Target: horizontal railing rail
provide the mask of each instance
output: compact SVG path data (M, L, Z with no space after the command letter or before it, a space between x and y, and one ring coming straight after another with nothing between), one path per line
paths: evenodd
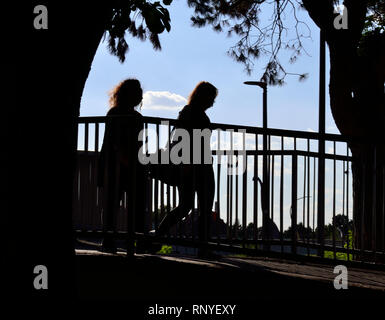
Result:
M212 123L211 122L210 129L215 130L215 129L228 130L246 130L248 133L261 134L265 133L271 136L284 136L288 138L296 138L317 140L322 139L329 141L347 142L354 141L358 141L359 137L347 136L329 133L322 134L317 132L292 130L271 128L266 128L234 124ZM161 125L161 124L166 122L173 126L184 122L180 120L169 118L153 117L143 116L142 120L144 123ZM107 116L85 116L87 117L78 117L78 124L105 123ZM110 118L129 118L132 116L108 116Z

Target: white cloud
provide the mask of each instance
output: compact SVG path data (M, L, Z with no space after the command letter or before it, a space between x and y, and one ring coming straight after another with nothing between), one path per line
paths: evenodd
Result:
M166 91L146 91L143 96L143 109L162 110L173 111L177 111L181 110L183 106L187 103L187 99L180 95Z

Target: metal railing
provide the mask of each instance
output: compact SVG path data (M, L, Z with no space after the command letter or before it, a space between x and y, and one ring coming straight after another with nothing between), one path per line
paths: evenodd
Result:
M252 254L271 254L338 259L349 261L370 257L384 257L384 246L365 252L354 245L355 230L353 224L352 156L348 147L348 140L341 135L274 129L266 129L255 127L213 123L211 144L216 187L215 201L208 245L215 250ZM103 189L97 187L98 160L104 132L106 117L80 117L78 123L78 164L74 184L73 211L73 227L79 235L103 235ZM155 179L147 178L147 189L146 224L144 234L130 233L130 206L124 197L119 211L115 216L115 236L155 239L147 233L157 227L162 217L178 204L177 188L165 184ZM145 138L143 149L146 154L153 153L165 146L170 137L171 128L179 121L171 119L143 117ZM164 237L156 240L165 243L196 248L203 245L197 237L197 226L198 206L195 200L195 208L186 219L180 222ZM325 177L324 190L319 190L319 174ZM378 228L375 236L384 239L384 228ZM320 141L325 143L325 153L319 152ZM319 194L324 195L320 205Z

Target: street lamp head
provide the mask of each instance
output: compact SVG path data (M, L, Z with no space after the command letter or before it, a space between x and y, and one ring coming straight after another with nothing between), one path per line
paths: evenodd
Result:
M245 81L244 84L249 85L255 85L261 87L262 89L266 89L267 88L267 84L266 82L256 81Z

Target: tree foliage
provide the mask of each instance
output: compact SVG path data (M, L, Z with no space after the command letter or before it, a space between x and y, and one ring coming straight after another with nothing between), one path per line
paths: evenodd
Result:
M156 50L162 49L159 39L159 35L165 30L169 32L171 28L170 22L171 22L170 16L168 10L164 7L170 5L173 0L163 0L163 6L159 1L153 2L142 0L119 0L114 6L111 18L106 28L108 35L108 47L111 53L117 56L121 62L124 62L126 53L129 47L125 39L126 32L132 36L141 40L149 39Z
M381 33L385 31L385 1L383 0L370 0L368 3L368 13L366 17L364 33L365 36L369 33Z
M299 18L298 11L305 8L304 1L298 0L188 0L189 6L194 8L195 14L192 18L193 25L199 27L211 25L215 31L219 32L227 29L228 35L235 34L241 38L229 49L228 54L237 61L243 63L246 71L250 74L253 69L255 59L263 55L269 57L261 79L271 84L283 84L286 76L290 74L298 75L300 80L304 80L308 74L290 73L281 61L279 55L284 49L291 52L289 63L295 62L302 53L306 53L303 40L311 38L310 30L306 23ZM363 35L367 35L369 40L375 34L383 33L384 27L384 0L366 0L367 13ZM317 0L317 4L313 0L311 5L325 8L330 5L329 16L329 23L339 13L333 12L333 8L344 1L331 0L323 1ZM261 19L263 9L270 12L270 19L266 22ZM291 16L294 26L287 26ZM293 30L294 37L289 36L289 29Z
M237 61L244 64L246 72L250 74L254 66L254 60L262 56L267 56L268 60L261 79L271 84L283 84L286 76L290 74L298 75L300 80L304 80L308 74L289 73L281 62L279 56L282 50L286 50L290 51L289 63L294 63L301 54L306 51L303 45L303 40L311 37L310 29L305 22L300 20L298 16L298 10L302 9L301 2L296 0L276 0L272 1L264 0L241 0L237 1L227 0L212 0L208 1L200 0L188 0L188 4L195 9L195 14L192 18L192 22L194 26L201 27L208 25L212 25L213 29L219 32L227 29L228 35L236 34L240 39L229 49L228 54ZM294 18L293 34L293 38L289 29L285 22L290 15ZM271 17L267 22L261 20L262 10L268 11Z
M364 27L363 30L358 49L358 54L362 56L368 56L373 48L373 43L375 47L379 42L384 41L385 21L385 0L370 0L368 4L368 9Z

